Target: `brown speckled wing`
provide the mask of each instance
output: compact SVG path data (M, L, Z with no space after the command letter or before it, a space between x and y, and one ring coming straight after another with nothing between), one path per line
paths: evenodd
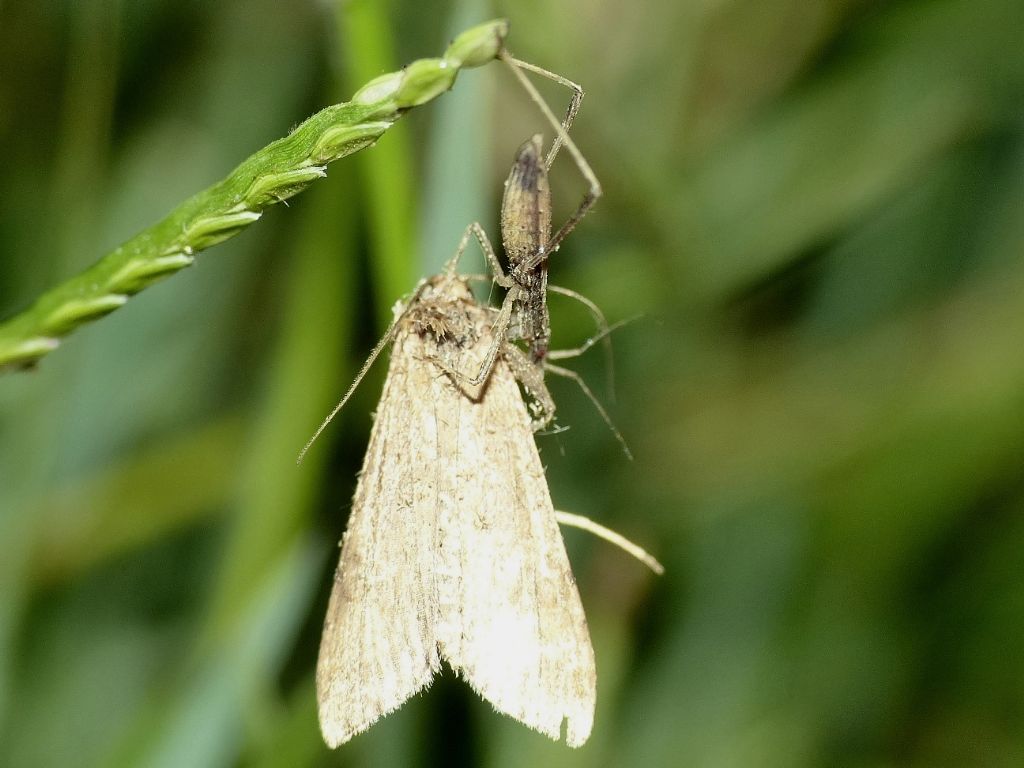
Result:
M483 399L472 405L466 400L458 411L458 423L450 426L456 432L454 473L445 477L453 503L442 507L439 521L446 578L439 582L438 636L442 657L499 711L558 741L563 720L567 720L566 741L571 747L585 743L592 728L596 694L595 661L583 609L558 525L527 413L514 377L504 361L498 361Z
M490 342L490 314L474 303L464 282L454 281L426 294L410 309L396 338L388 375L354 501L324 628L316 676L321 728L330 747L345 742L429 684L444 659L498 710L553 738L560 739L561 723L568 720L566 742L575 747L585 742L591 730L595 700L594 658L582 606L563 544L527 413L514 375L501 357L482 391L465 392L431 360L438 358L460 371L475 371Z
M389 370L354 499L325 622L316 676L320 723L325 740L333 748L361 732L429 684L439 667L435 629L437 597L435 547L437 510L435 402L421 388L437 375L428 362L411 357L409 353L422 354L417 336L406 333L397 337Z

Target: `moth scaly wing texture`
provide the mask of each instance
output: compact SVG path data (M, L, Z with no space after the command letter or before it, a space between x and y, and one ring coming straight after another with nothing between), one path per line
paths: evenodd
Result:
M396 708L429 684L440 667L435 634L436 600L435 572L436 488L431 469L435 462L434 403L419 390L434 375L422 358L418 337L401 332L395 342L388 374L354 499L324 626L316 677L321 730L328 745L336 747Z
M449 577L442 583L438 635L442 655L495 709L558 741L563 720L567 720L566 741L571 746L581 746L591 733L596 695L596 677L594 657L583 608L564 546L526 410L513 375L502 360L494 369L483 399L476 405L464 400L459 412L456 483L461 497L454 506L442 507L440 522Z

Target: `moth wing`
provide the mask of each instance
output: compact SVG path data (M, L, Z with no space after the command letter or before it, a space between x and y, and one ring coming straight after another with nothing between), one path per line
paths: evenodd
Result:
M396 339L392 360L355 494L324 625L316 675L320 727L328 746L335 747L361 732L429 684L440 667L435 631L436 609L435 557L437 525L436 477L430 470L436 463L435 402L425 396L435 377L417 349L418 338L405 334Z
M596 696L595 661L584 612L556 518L528 415L512 373L503 361L498 361L482 401L474 405L464 401L459 411L457 461L461 499L441 510L446 572L454 575L440 589L439 641L442 655L497 710L558 741L563 719L567 720L566 741L571 746L583 745L591 732Z

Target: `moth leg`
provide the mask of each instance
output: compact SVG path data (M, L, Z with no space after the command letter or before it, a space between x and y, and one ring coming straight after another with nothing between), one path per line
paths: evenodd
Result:
M599 524L587 517L557 510L555 514L559 524L578 528L593 534L618 547L645 565L657 575L663 575L665 570L663 565L653 556L641 547L617 532Z

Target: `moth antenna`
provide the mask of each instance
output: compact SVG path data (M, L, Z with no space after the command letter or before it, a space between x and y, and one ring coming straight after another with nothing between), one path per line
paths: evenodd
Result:
M607 412L579 374L569 369L546 362L544 362L544 370L574 380L594 406L606 424L620 444L627 458L633 461L633 456L624 438L615 426Z
M394 319L382 338L377 343L362 366L343 397L323 421L299 453L295 464L301 464L306 454L319 436L345 405L382 351L393 339L400 323L418 299L426 285L425 280L418 285L411 298L405 305L399 315Z
M663 575L665 570L663 565L645 550L620 534L599 524L584 516L556 510L556 518L560 524L578 528L593 534L618 547L645 565L658 575Z

